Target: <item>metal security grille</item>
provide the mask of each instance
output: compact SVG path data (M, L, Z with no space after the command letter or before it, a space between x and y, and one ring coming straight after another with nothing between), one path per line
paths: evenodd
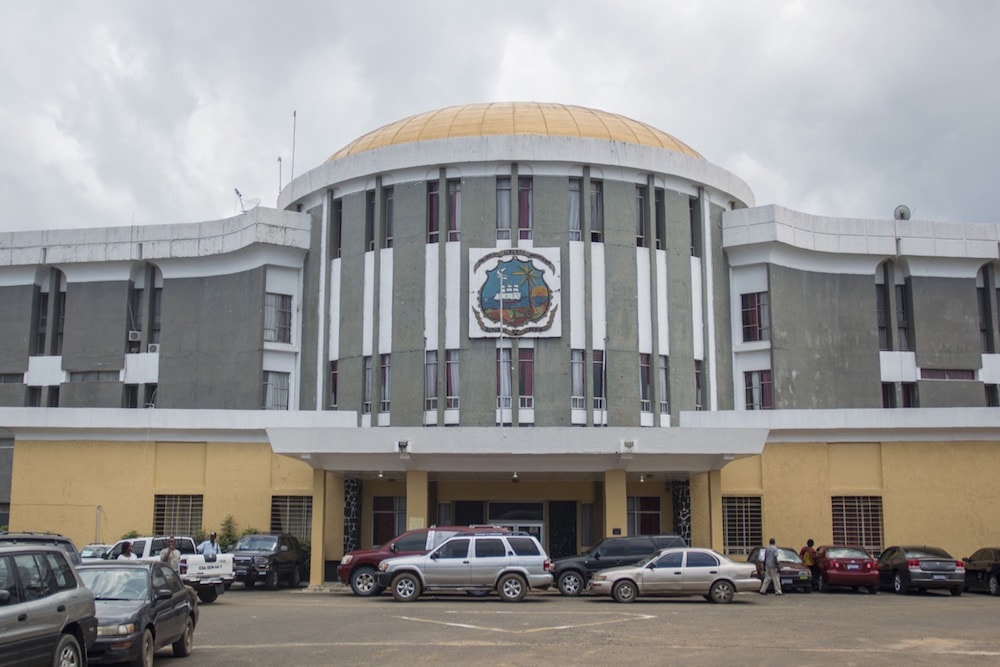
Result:
M312 502L312 496L272 496L270 528L271 532L283 532L290 533L301 541L308 543L311 536Z
M761 498L757 496L726 496L722 498L723 512L723 548L725 554L748 554L751 549L760 546L763 542L761 514Z
M835 544L859 545L876 554L883 550L883 521L882 498L878 496L832 496L832 508L833 539Z
M157 535L194 535L202 530L203 495L156 495L154 502L154 517L153 532Z

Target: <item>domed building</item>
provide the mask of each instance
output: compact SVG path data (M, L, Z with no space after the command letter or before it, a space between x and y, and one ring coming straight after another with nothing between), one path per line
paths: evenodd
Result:
M130 529L181 534L216 528L229 516L240 526L293 532L312 542L314 584L346 550L385 542L406 529L437 524L496 524L536 534L552 557L576 553L606 535L679 533L692 543L740 555L772 535L789 545L813 539L863 544L876 552L895 542L931 542L970 554L990 533L950 520L971 497L991 503L1000 489L1000 360L996 270L1000 237L995 226L891 219L859 220L814 216L771 205L757 207L748 185L672 135L622 115L570 105L527 103L468 104L423 113L374 129L284 187L276 209L256 208L228 220L161 226L0 234L0 334L0 426L11 434L9 525L111 540ZM49 498L52 477L62 491L58 503Z

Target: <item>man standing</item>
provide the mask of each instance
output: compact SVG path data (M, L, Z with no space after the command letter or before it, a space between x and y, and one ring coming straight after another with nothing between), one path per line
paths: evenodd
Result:
M175 572L179 572L180 553L176 547L176 542L174 537L170 537L168 540L168 546L160 552L160 557L161 561L168 564Z
M201 542L196 548L197 552L206 556L216 556L222 553L221 545L217 541L217 535L215 531L212 531L208 540Z
M800 550L799 555L805 565L810 569L812 576L812 588L816 591L819 587L820 582L819 579L820 575L819 568L817 561L817 553L814 547L814 540L810 538L807 541L807 545Z
M759 593L766 595L768 590L769 584L773 582L776 595L780 596L782 593L779 569L779 552L775 545L775 540L772 536L769 541L769 544L765 551L764 558L764 565L765 575Z

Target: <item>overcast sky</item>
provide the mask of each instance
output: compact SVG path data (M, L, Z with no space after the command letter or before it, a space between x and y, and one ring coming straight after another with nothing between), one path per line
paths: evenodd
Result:
M227 217L239 210L234 190L274 207L280 182L287 184L292 171L293 110L297 113L293 172L300 176L359 135L400 118L449 105L493 101L545 101L588 106L629 116L672 134L750 184L758 205L773 203L819 215L890 218L896 204L907 203L917 219L999 223L1000 73L1000 3L991 0L769 1L532 1L320 2L278 1L62 2L0 2L0 231L201 221Z

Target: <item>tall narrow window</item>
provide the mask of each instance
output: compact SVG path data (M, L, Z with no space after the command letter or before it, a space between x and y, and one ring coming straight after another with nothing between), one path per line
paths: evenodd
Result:
M703 245L701 219L701 205L700 201L696 196L689 198L689 215L691 239L691 255L694 257L701 257Z
M53 385L48 388L47 403L47 407L59 407L60 387L57 385Z
M669 357L664 355L659 355L658 377L659 411L662 414L669 414Z
M534 350L530 348L521 348L518 352L518 364L519 372L518 376L519 386L519 407L529 409L534 408L533 397L533 372Z
M591 216L590 220L591 238L592 242L603 242L604 222L603 191L603 181L590 180L590 210Z
M585 382L585 368L584 351L579 349L571 350L571 409L585 409L585 395L586 391Z
M993 339L990 328L989 305L989 293L985 287L977 287L978 307L978 311L981 351L985 353L994 353Z
M893 408L897 407L895 388L894 383L881 383L882 405L883 408Z
M660 526L660 496L654 496L640 497L627 497L627 513L628 535L654 535L662 533Z
M161 322L161 312L163 287L157 287L151 290L150 297L150 320L149 343L160 344Z
M372 537L375 544L385 544L393 538L406 530L406 496L374 496L373 501L373 528Z
M656 242L656 248L662 250L667 248L666 229L665 192L663 188L656 188L654 195L655 232Z
M375 250L375 213L376 203L374 190L370 190L365 192L365 251L371 251Z
M448 241L453 242L461 241L461 181L458 179L452 179L447 181L447 197Z
M263 397L262 408L266 410L289 410L289 373L269 371L263 371Z
M380 357L380 377L381 383L380 412L387 413L390 411L391 403L391 387L392 383L391 364L391 354L382 354Z
M896 326L898 337L898 350L903 351L913 350L910 338L910 324L909 320L910 306L910 293L909 284L895 285L896 299L896 311L897 317Z
M758 371L744 372L745 388L745 401L747 410L761 410L774 408L771 375L771 370L762 370Z
M329 407L332 409L338 409L338 401L339 389L338 384L339 364L338 360L332 360L330 363L330 375L329 398Z
M905 382L901 384L900 390L901 388L902 407L907 408L913 408L918 407L918 396L916 383L911 382L906 384Z
M149 383L144 386L144 399L143 404L145 408L155 408L156 406L158 385L154 383ZM287 403L287 397L286 399L286 405Z
M984 384L985 390L986 406L991 407L1000 407L1000 385L994 384Z
M382 248L393 248L394 207L394 191L393 187L385 187L382 191Z
M438 405L438 355L436 350L425 350L424 395L425 400L424 411L432 411L437 409Z
M511 348L499 348L497 351L497 365L496 369L497 377L497 407L501 409L508 409L512 407L512 371Z
M62 350L65 320L66 298L66 291L60 289L56 294L53 312L54 325L53 354L60 355Z
M362 401L362 414L370 414L372 411L372 383L373 379L372 372L372 356L365 356L363 359L363 367L362 390L363 394Z
M139 408L139 394L138 390L139 388L137 384L127 384L124 386L123 399L123 408Z
M640 399L640 410L643 412L650 412L652 408L651 405L651 384L650 355L645 353L640 353L639 358L639 377Z
M761 341L769 340L770 323L769 318L769 303L768 292L758 292L741 295L742 309L742 329L744 342Z
M446 409L459 409L460 405L460 350L446 350Z
M532 207L533 179L530 177L518 177L518 225L519 239L526 240L532 239L533 219Z
M648 229L646 208L647 190L646 186L637 185L635 189L635 221L636 243L636 247L648 247Z
M48 314L49 296L47 292L40 292L36 301L36 307L37 311L36 316L34 347L34 355L43 355L46 353L45 346L48 324Z
M703 387L704 383L703 374L703 361L695 360L694 362L695 376L695 410L699 411L704 409Z
M496 214L497 240L509 240L511 231L511 181L510 177L498 177L496 180Z
M883 283L876 283L876 304L877 314L878 342L880 350L890 350L888 314L888 299L886 285Z
M141 331L143 327L142 307L143 297L143 288L131 288L128 303L128 329L134 331Z
M761 500L760 496L724 496L722 500L723 540L723 550L725 554L734 554L745 555L749 554L751 549L758 547L763 543Z
M583 238L581 237L582 223L582 179L569 178L568 199L569 222L568 225L570 241L579 241Z
M602 410L606 409L605 381L606 376L605 359L605 352L602 350L593 350L592 369L593 401L593 408L596 410Z
M265 298L264 329L264 342L291 343L292 310L292 296L274 293L266 293Z
M439 180L427 181L427 243L435 243L439 242L440 213L440 203Z
M342 253L343 208L343 203L342 199L338 198L333 200L332 205L331 225L330 234L330 254L332 260L341 257Z

